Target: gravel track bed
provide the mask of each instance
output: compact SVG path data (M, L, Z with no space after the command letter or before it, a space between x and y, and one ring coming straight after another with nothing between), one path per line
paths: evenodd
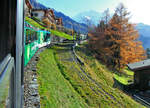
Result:
M41 50L40 48L32 58L25 68L24 69L24 108L40 108L40 97L38 91L38 84L37 79L36 66L37 62L39 59L39 54L46 48L41 48Z

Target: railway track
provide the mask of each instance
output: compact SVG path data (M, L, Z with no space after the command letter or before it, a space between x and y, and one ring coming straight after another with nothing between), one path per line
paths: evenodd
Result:
M132 97L138 102L142 104L148 108L150 108L150 103L138 96L139 95L133 94L133 96Z
M83 74L83 76L86 76L90 81L96 85L99 89L95 91L91 86L90 88L97 94L101 94L102 96L102 94L107 97L109 97L113 100L115 100L118 105L121 106L123 105L119 102L118 102L116 98L104 90L99 83L95 81L92 77L87 74L81 66L85 64L84 63L82 60L80 60L74 49L75 48L75 44L73 47L72 45L72 54L73 60L74 60L76 64L78 64L80 69Z
M132 94L132 96L131 94L132 98L141 104L147 107L148 108L150 108L150 103L148 102L144 99L137 95L133 93L129 93ZM114 97L109 94L104 90L101 88L100 84L98 83L94 80L88 75L86 73L82 68L83 67L79 66L81 71L94 83L98 86L98 88L102 89L103 92L109 96L112 97L110 98L116 100ZM74 49L75 47L74 45L72 49L73 57L74 61L78 64L79 62L80 65L84 65L84 62L80 60ZM127 91L125 92L128 94L129 94Z
M117 97L115 97L109 93L104 89L103 88L102 86L89 75L87 73L83 68L82 66L85 64L81 59L80 61L80 57L76 54L75 49L74 51L75 46L73 46L72 42L69 42L71 44L60 45L58 46L67 47L68 47L69 50L67 51L71 54L69 54L69 59L65 59L65 56L64 56L61 58L59 59L65 60L69 60L73 62L79 66L79 70L77 72L75 67L74 69L74 66L71 66L71 70L75 70L75 71L79 78L85 82L89 82L93 84L94 85L89 86L89 87L96 95L107 98L107 99L111 99L109 100L115 102L116 106L119 107L126 107L122 105L116 98ZM126 91L126 94L129 95L135 100L148 108L150 108L150 103L140 97L132 92L133 93ZM64 42L67 43L68 43L68 42ZM70 49L71 46L71 51Z

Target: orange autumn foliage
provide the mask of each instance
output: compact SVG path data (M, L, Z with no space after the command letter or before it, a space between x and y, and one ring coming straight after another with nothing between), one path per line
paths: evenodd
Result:
M92 31L88 34L90 34L90 39L89 43L93 51L94 50L95 50L102 60L109 65L113 65L113 67L119 70L125 66L126 64L140 61L146 58L144 48L143 50L142 44L138 39L139 35L137 30L135 30L135 25L130 23L129 22L129 14L123 4L120 4L116 9L115 13L111 19L110 18L109 22L105 22L104 20L101 20L99 25L96 27L95 27L94 31Z

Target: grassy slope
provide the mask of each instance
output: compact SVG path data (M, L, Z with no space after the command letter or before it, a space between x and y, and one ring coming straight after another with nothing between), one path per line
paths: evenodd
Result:
M33 25L34 27L42 29L47 30L51 32L51 34L61 37L71 40L73 40L73 36L71 36L63 32L55 30L52 30L44 27L37 22L32 19L28 17L25 17L25 21L29 22L28 23Z
M133 100L128 96L126 95L116 88L113 87L115 87L115 83L113 79L113 73L106 68L105 65L103 65L99 62L93 57L92 56L90 51L86 49L87 48L83 45L81 46L76 49L77 53L81 59L81 60L85 62L85 66L83 66L83 67L90 76L102 85L102 88L105 90L109 93L116 98L116 100L122 104L122 107L129 108L141 108L144 107ZM131 74L131 72L128 72L128 74Z
M56 60L55 62L54 51L53 49L48 49L46 50L40 54L40 60L37 65L38 79L38 83L40 84L39 88L39 92L41 97L41 108L78 108L83 107L87 108L87 106L83 99L77 93L72 87L69 83L63 76L60 71L61 71L57 65Z
M69 48L61 46L56 46L52 49L49 49L43 52L40 57L40 60L37 66L38 68L38 80L40 85L39 90L41 97L41 104L43 108L49 108L50 106L53 108L61 108L59 107L68 108L77 108L81 106L83 108L88 108L86 107L95 108L99 108L97 107L106 108L143 108L143 106L139 104L126 95L122 92L116 88L112 87L114 86L113 73L106 68L105 65L103 65L97 61L93 56L92 58L91 52L87 50L84 46L77 48L77 53L80 57L85 63L85 66L81 66L89 76L93 79L100 84L101 88L97 88L99 87L94 83L86 76L80 71L79 64L77 64L73 61L71 53Z

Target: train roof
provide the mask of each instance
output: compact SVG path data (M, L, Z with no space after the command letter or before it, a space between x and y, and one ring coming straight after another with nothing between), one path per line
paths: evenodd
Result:
M129 68L130 69L133 71L141 70L146 69L150 69L150 59L148 59L146 60L134 63L133 63L127 65Z

